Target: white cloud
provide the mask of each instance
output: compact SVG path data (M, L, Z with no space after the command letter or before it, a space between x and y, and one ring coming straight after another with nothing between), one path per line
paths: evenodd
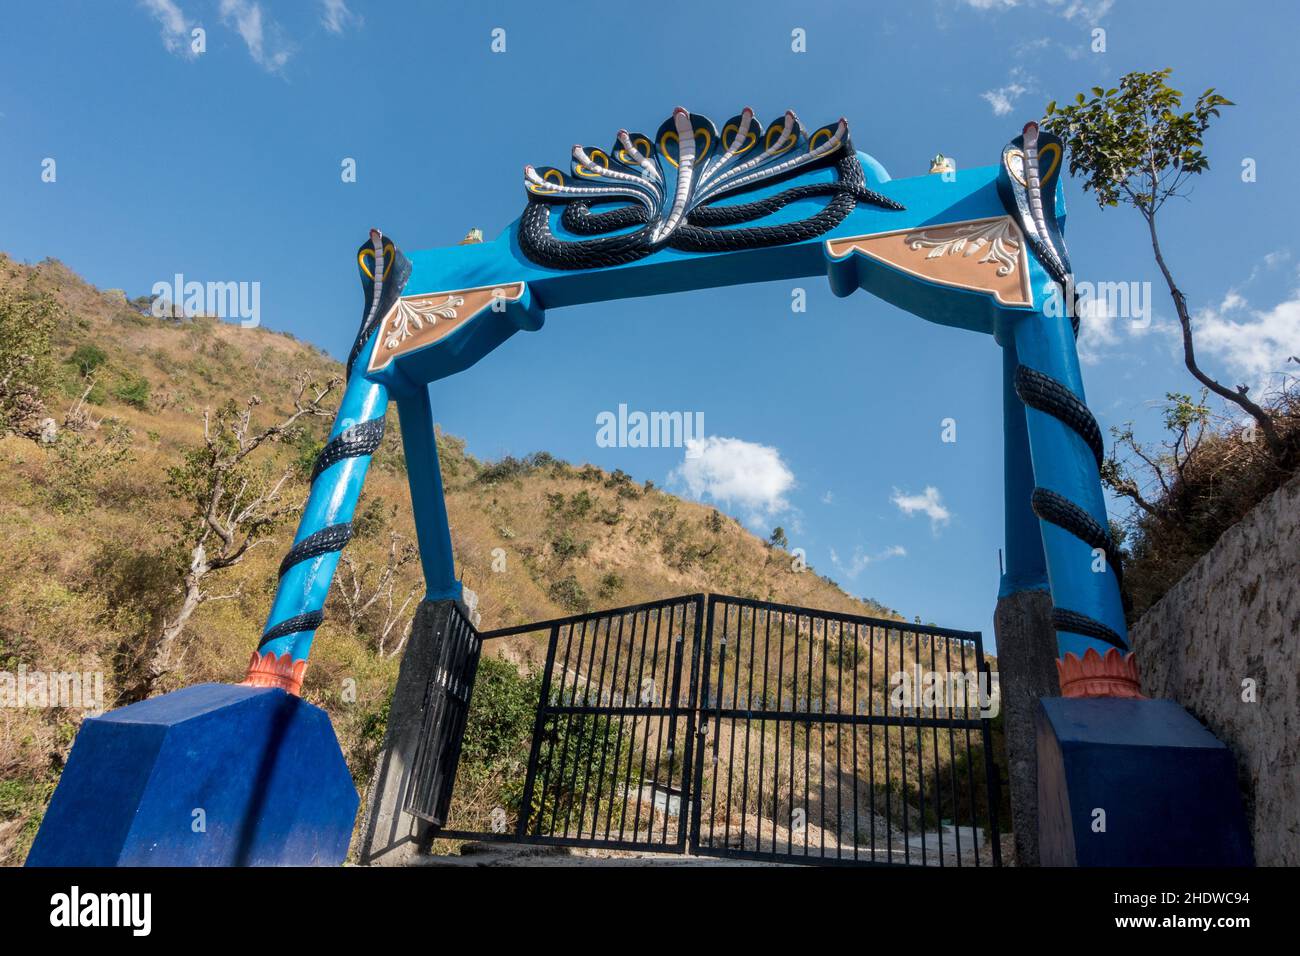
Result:
M919 512L930 517L932 530L937 530L938 526L945 525L950 521L951 513L943 504L938 489L927 485L921 494L913 495L894 489L890 501L909 517Z
M748 522L755 525L765 518L790 509L785 495L795 486L794 474L782 460L777 449L735 438L709 436L703 439L687 441L686 459L669 474L670 481L681 481L693 497L701 500L706 496L726 506L736 506L746 513Z
M1115 0L1047 0L1048 6L1052 7L1057 14L1067 20L1081 19L1089 23L1094 23L1106 15L1113 6Z
M1290 261L1292 254L1289 248L1279 248L1263 255L1259 261L1253 267L1249 276L1244 284L1249 285L1253 283L1265 272L1275 271L1280 267Z
M1251 309L1247 300L1235 290L1230 290L1219 305L1202 309L1193 316L1194 340L1199 352L1216 356L1232 371L1255 388L1266 388L1275 376L1284 372L1291 356L1300 353L1300 289L1293 292L1291 297L1267 309Z
M988 102L996 116L1001 116L1011 113L1015 107L1015 102L1018 98L1031 91L1032 82L1020 67L1015 67L1009 75L1007 84L998 88L986 91L979 96Z
M906 556L906 549L900 545L893 545L873 554L868 554L860 547L855 548L853 555L847 562L842 562L836 550L832 548L830 554L833 566L844 576L851 580L857 578L868 565L894 557Z
M193 56L189 43L192 24L175 0L141 0L141 5L150 12L162 27L161 36L165 47L169 52Z
M251 0L220 0L220 14L224 23L233 27L244 41L250 55L255 62L270 72L278 72L287 62L293 53L286 44L280 40L281 31L276 23L268 17L264 17L260 4Z
M1266 268L1271 270L1290 259L1291 254L1290 250L1284 248L1267 253L1263 258L1263 263Z
M1088 22L1094 22L1107 14L1114 4L1114 0L1025 0L1024 6L1044 5L1053 13L1067 20L1083 19ZM966 6L977 11L1005 11L1022 6L1022 0L959 0Z
M1025 93L1027 89L1019 84L1013 83L1006 86L984 92L980 96L989 103L995 116L1003 116L1013 111L1014 100Z
M362 19L348 8L346 0L321 0L322 6L322 23L328 31L337 34L343 33L345 28L352 24L360 26Z
M1027 54L1039 52L1047 49L1051 47L1054 42L1048 37L1045 36L1019 42L1016 46L1015 53L1018 56L1023 56Z
M1119 340L1116 324L1117 315L1115 311L1109 308L1107 300L1103 297L1089 297L1081 301L1079 311L1080 329L1076 344L1081 363L1091 365L1099 363L1102 359L1104 350L1117 344Z
M1125 339L1140 339L1154 333L1176 341L1181 351L1181 339L1178 324L1156 319L1153 300L1155 293L1150 283L1098 283L1086 280L1079 283L1078 311L1079 329L1076 345L1080 362L1086 365L1095 365L1111 357L1111 350Z

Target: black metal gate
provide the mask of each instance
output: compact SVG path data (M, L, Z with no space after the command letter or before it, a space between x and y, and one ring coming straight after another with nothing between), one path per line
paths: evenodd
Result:
M454 780L470 699L453 680L444 695L450 717L428 710L425 742L444 759L417 760L411 792L440 795L432 813L409 808L439 825L438 837L664 852L682 852L784 862L1000 866L998 795L988 721L978 710L991 678L979 634L716 595L699 594L492 631L455 645L471 653L470 686L481 642L533 633L546 640L530 749L506 800L488 812L470 791L476 782ZM461 801L453 797L453 785L466 788Z
M483 633L483 641L532 633L547 634L547 647L530 750L520 796L514 808L494 807L487 819L462 820L455 814L438 836L679 853L685 849L695 725L697 680L704 595L692 595Z
M980 634L716 595L710 596L702 675L700 740L695 775L691 846L694 852L727 857L817 863L892 863L949 866L1001 864L997 815L999 800L988 721L979 716L982 674L986 689L990 680Z

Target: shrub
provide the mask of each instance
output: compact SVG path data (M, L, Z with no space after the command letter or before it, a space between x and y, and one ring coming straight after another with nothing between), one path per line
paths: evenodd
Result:
M570 499L568 508L568 512L571 517L578 518L582 518L586 516L595 502L586 490L582 490Z
M512 664L498 658L482 657L479 662L456 775L456 788L452 814L458 826L487 829L497 806L515 815L520 811L537 707L540 700L541 677L536 673L520 674Z
M586 555L589 547L589 543L576 540L569 531L565 530L551 541L552 552L559 560L561 564L573 557L581 557Z
M390 513L396 512L394 507L388 506L382 498L374 497L365 498L363 504L357 509L352 522L355 537L359 539L375 538L388 526L390 519Z
M0 289L0 434L9 429L22 429L45 411L41 395L52 385L53 375L49 360L50 341L59 312L53 298L46 294L15 295L8 289Z
M497 806L514 815L526 813L528 826L584 812L595 815L595 802L591 795L598 790L608 799L620 775L610 755L626 749L621 728L606 718L582 714L547 719L542 729L539 765L554 770L545 788L538 780L529 809L522 808L525 780L538 704L541 698L541 675L535 672L520 674L511 663L495 658L480 659L457 776L454 816L458 826L484 826ZM569 686L563 696L557 687L551 691L551 706L579 704L582 692ZM564 766L563 780L557 771Z
M126 375L114 390L113 395L119 400L136 408L147 409L151 386L149 382L144 376Z
M86 377L105 363L107 359L107 355L103 350L92 344L84 344L77 347L69 358L69 362L76 367L82 377Z
M475 480L484 484L491 484L499 482L516 480L541 469L557 470L568 466L547 452L541 451L519 458L508 455L497 462L485 465L476 476Z
M310 476L316 461L325 446L325 441L317 437L311 430L304 428L298 431L293 440L292 446L295 450L293 466L296 473L305 480Z
M83 513L89 507L94 490L101 478L132 459L133 434L129 429L111 423L102 431L102 440L98 441L69 429L61 430L51 449L57 464L57 475L47 488L49 503L55 510L66 513Z
M487 464L478 474L475 479L479 483L488 485L506 481L516 480L528 473L530 469L526 460L507 455L498 462Z
M460 476L467 459L464 439L449 435L440 432L436 438L440 469L444 478L456 478Z
M611 571L602 576L599 582L597 594L602 600L607 600L613 597L616 593L622 589L625 583L623 577L616 572Z
M585 591L574 575L570 575L554 580L548 588L548 593L552 600L564 607L576 613L584 613L591 610L591 603Z
M526 766L540 692L540 674L521 675L511 663L497 658L483 657L479 662L473 690L473 704L468 716L462 751L462 771L466 770L473 776L486 776L497 770L513 770Z

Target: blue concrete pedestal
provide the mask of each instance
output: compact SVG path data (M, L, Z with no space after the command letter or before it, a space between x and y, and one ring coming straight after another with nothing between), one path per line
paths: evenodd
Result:
M1232 756L1227 747L1175 702L1166 700L1048 698L1041 700L1036 724L1040 862L1047 866L1248 866L1254 863Z
M280 690L205 683L85 720L26 862L30 866L148 866L339 865L346 856L359 799L327 715L319 708Z

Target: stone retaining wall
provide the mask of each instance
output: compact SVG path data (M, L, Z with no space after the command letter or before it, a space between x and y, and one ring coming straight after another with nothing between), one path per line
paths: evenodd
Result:
M1300 474L1263 501L1239 523L1230 529L1131 630L1131 641L1138 658L1144 694L1174 699L1194 715L1234 751L1258 865L1300 865L1300 616Z

